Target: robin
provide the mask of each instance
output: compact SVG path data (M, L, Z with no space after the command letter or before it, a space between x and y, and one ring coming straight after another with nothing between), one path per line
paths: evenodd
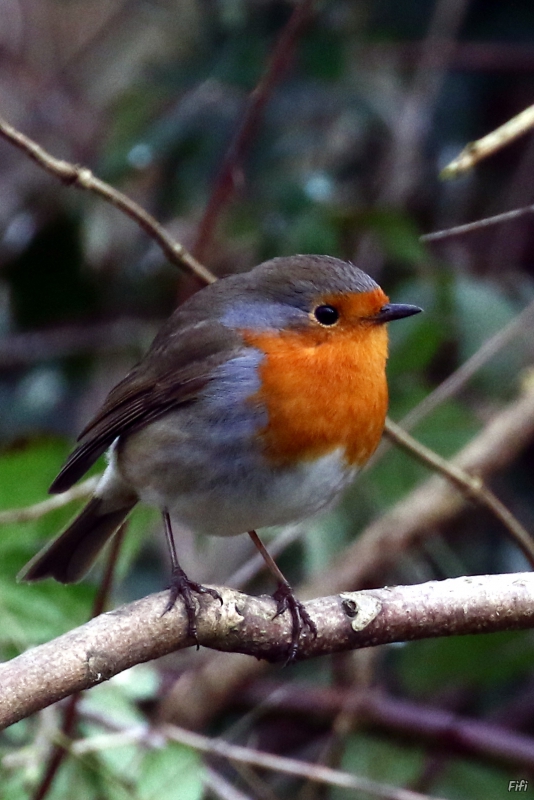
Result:
M80 434L78 445L49 489L52 494L68 490L107 449L109 463L90 501L63 533L28 562L19 577L28 581L51 577L64 583L77 582L89 569L101 549L140 500L161 510L171 559L172 578L167 611L181 595L185 603L190 635L196 638L194 593L208 593L219 599L218 592L189 579L179 565L172 533L171 518L199 533L226 536L248 532L277 579L277 615L289 610L293 623L289 659L295 658L304 625L315 635L316 627L258 537L254 529L302 520L328 508L374 452L383 431L388 402L385 368L388 348L387 323L422 311L417 306L391 303L381 288L365 273L352 264L328 256L300 255L270 259L247 273L226 277L198 292L175 311L156 336L147 354L109 394L101 409Z

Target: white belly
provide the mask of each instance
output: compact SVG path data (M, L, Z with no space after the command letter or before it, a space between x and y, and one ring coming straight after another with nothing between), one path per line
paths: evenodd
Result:
M356 470L346 468L341 452L337 451L290 470L264 472L262 481L250 482L232 490L194 491L171 498L165 498L156 491L140 497L147 503L161 507L167 505L172 517L199 533L222 536L239 534L254 529L299 521L313 516L332 505L356 474Z
M236 465L230 458L227 463L212 465L212 470L191 462L185 463L175 455L184 451L184 447L171 448L146 448L142 431L130 439L126 451L111 447L109 465L97 491L98 496L108 495L120 486L123 492L125 486L134 490L142 502L168 511L174 520L198 533L221 536L241 534L249 530L299 521L308 518L329 507L352 480L358 470L347 466L341 448L313 461L301 462L298 466L274 469L264 464L264 459L253 458L250 463ZM168 428L165 433L168 443Z

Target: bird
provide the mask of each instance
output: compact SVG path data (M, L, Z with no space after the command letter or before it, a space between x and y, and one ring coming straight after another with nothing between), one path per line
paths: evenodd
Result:
M295 660L304 627L317 636L316 626L259 538L257 529L309 519L331 507L379 445L388 407L386 364L388 349L387 323L421 312L418 306L392 303L373 278L351 263L330 256L305 254L272 258L247 272L224 277L197 292L176 309L159 331L145 356L115 387L78 437L78 444L48 490L59 494L71 488L106 450L107 466L85 508L55 540L45 546L23 569L18 578L29 582L49 577L64 583L78 582L90 568L107 540L118 530L138 501L156 507L162 514L171 562L171 583L166 612L182 597L187 615L189 635L198 643L194 594L208 593L223 603L219 593L190 579L180 566L172 529L173 520L199 534L226 536L248 533L277 580L275 617L288 611L293 622L287 661Z

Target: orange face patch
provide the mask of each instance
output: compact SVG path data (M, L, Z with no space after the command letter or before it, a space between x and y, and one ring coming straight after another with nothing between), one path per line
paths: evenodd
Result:
M266 454L273 463L284 464L303 459L311 460L342 447L348 465L362 465L377 447L382 433L388 401L385 367L387 355L387 326L369 321L389 299L379 288L371 292L321 298L320 304L330 304L339 311L339 321L334 325L326 327L314 321L308 329L297 331L265 332L243 331L243 337L246 343L260 349L266 355L260 365L261 389L251 400L259 400L267 409L269 422L262 432Z

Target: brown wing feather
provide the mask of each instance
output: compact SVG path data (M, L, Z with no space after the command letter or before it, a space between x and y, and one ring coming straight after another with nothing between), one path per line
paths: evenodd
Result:
M242 347L242 342L236 333L211 320L181 329L177 325L169 332L169 324L158 334L146 356L109 394L101 409L83 430L79 438L80 444L72 453L49 489L49 493L59 493L67 490L82 477L89 468L117 437L145 425L170 409L195 401L207 382L213 369L224 362Z

